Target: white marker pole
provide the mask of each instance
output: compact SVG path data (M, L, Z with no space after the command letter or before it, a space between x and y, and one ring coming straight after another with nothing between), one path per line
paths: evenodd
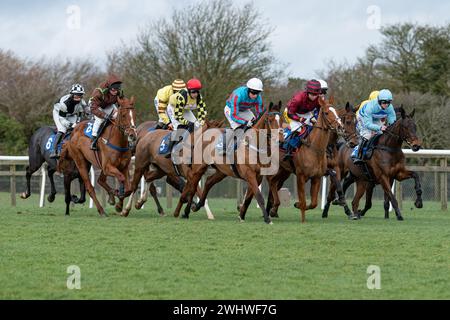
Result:
M90 177L91 181L90 181L92 185L94 188L95 190L95 171L93 166L91 166L90 173ZM90 196L89 208L93 208L93 200Z
M46 176L46 172L45 167L46 166L42 165L41 170L41 175L42 175L41 179L41 183L40 200L39 205L41 208L45 206L45 192Z

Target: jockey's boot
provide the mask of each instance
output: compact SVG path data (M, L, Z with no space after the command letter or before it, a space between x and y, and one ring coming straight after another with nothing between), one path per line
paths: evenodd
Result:
M97 145L98 137L99 136L94 136L93 134L92 138L92 142L90 148L92 150L97 151L98 149Z
M285 155L282 160L284 160L282 161L288 160L292 158L292 152L294 148L293 147L290 143L290 141L293 137L294 136L294 132L291 132L291 133L286 139L284 142L284 145L286 145L286 151Z
M55 137L55 140L53 146L53 150L51 154L50 153L50 158L53 159L58 159L60 156L58 152L58 146L62 137L64 133L59 131L58 131Z
M364 138L361 138L359 145L356 147L358 148L357 152L353 152L351 156L351 158L354 164L359 165L360 165L363 163L364 163L363 157L364 155L363 151L366 144L368 140Z

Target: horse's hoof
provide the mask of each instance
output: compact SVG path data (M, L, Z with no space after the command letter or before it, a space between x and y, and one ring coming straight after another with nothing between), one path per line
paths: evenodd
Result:
M129 211L127 210L122 210L120 215L123 217L128 217L129 213Z
M120 206L116 205L115 208L116 212L119 213L121 212L123 208L121 207L123 206Z
M106 218L109 216L105 213L101 213L100 216L100 218Z
M352 220L358 220L358 218L359 220L358 215L353 214L349 216L349 219Z
M324 219L328 218L328 214L322 214L322 218Z
M278 213L274 210L270 210L269 215L270 213L270 217L279 218L279 217Z
M189 215L184 214L180 217L183 219L189 219Z
M335 199L335 204L341 206L345 206L346 204L346 203L345 199L337 199L336 201Z
M80 200L79 199L76 195L72 195L71 198L71 202L76 203L74 204L78 204Z
M294 205L295 208L300 209L300 205L299 202L296 202Z
M400 221L404 221L404 218L401 216L397 216L397 220Z
M415 203L415 207L421 209L419 208L423 208L423 203L421 199L420 200L416 200Z
M245 219L244 219L240 217L239 216L239 221L240 223L244 223L245 221Z
M144 204L144 202L142 201L138 201L137 203L136 201L135 208L138 210L140 210Z
M26 199L31 195L24 192L20 195L20 198L25 199Z
M47 198L48 202L52 203L53 201L54 203L55 198L55 194L50 194Z

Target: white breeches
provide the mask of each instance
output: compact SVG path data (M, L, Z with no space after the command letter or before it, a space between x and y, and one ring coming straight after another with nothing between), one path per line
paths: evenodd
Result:
M180 124L175 118L174 106L173 108L173 106L169 104L167 107L167 114L169 117L174 128L174 130L178 130L177 129ZM188 121L194 123L198 120L190 109L184 109L183 117Z
M231 116L231 109L227 106L225 106L224 111L224 113L230 125L233 130L237 128L243 124L241 124L239 123L234 121ZM255 116L252 111L248 110L244 111L240 111L239 113L239 117L245 119L247 122L255 118Z
M94 122L92 134L93 136L97 136L98 132L99 129L101 125L105 120L105 119L94 116L95 121ZM107 114L105 115L109 115L114 112L117 108L115 104L113 104L101 110Z

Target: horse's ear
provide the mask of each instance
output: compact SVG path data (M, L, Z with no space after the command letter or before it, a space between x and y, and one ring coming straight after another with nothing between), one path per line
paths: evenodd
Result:
M347 102L345 106L345 108L346 112L350 112L351 110L351 106L349 102Z
M415 114L415 109L413 109L413 110L409 116L411 118L413 118Z
M329 100L329 104L334 105L335 102L334 97L335 96L331 96Z
M133 95L130 99L130 104L133 105L134 105L135 101L135 97Z
M405 119L406 115L406 113L402 106L400 107L400 111L402 119Z
M279 110L281 110L282 106L282 102L281 99L278 103Z
M318 100L321 107L327 106L326 105L326 103L325 98L323 98L319 96Z
M273 109L274 103L272 102L270 102L269 107L269 111Z

